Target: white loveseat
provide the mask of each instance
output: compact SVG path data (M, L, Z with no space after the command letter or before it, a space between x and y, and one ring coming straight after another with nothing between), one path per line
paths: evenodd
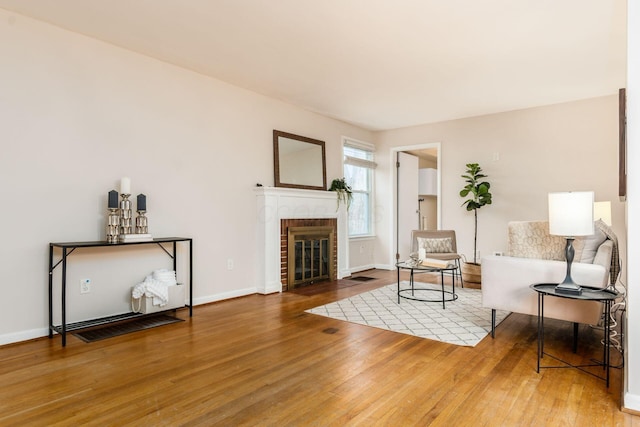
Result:
M537 316L537 294L529 286L535 283L560 283L566 275L566 264L564 252L566 241L563 237L549 235L547 221L531 221L527 222L512 222L508 224L509 244L509 256L488 256L482 258L482 303L483 307L492 309L492 336L495 336L495 309ZM575 255L571 270L571 275L576 283L604 288L608 286L611 279L614 284L619 271L617 255L617 239L609 227L601 221L596 221L596 233L592 236L578 238L574 241ZM545 317L569 321L575 323L598 324L602 311L601 303L596 302L580 301L563 298L547 298L545 302Z

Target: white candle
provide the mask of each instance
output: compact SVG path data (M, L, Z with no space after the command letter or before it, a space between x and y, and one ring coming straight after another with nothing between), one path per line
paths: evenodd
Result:
M425 248L419 248L419 258L420 260L424 260L426 257L426 252Z
M121 179L120 192L123 194L131 194L130 189L130 178L128 177L124 177Z

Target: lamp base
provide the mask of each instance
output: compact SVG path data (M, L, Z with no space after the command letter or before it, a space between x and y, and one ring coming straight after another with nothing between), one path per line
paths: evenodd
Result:
M573 280L571 276L571 265L573 261L575 252L572 244L575 237L566 237L565 257L567 261L566 276L562 283L558 284L555 288L556 293L572 295L580 295L582 292L582 288L577 284Z
M574 283L560 283L562 284L558 284L555 288L556 293L560 293L572 295L581 295L582 293L582 287Z

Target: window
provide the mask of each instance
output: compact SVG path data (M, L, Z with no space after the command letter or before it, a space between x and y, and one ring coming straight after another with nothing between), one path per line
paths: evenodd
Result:
M373 145L346 139L344 141L344 174L347 184L351 187L353 198L348 214L348 227L349 237L357 237L371 235L373 234L373 227L372 223L373 213L373 170L375 167Z

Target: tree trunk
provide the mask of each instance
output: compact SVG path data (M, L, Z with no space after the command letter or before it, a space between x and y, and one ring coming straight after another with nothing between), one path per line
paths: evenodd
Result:
M474 209L474 236L473 257L473 263L475 264L478 262L476 258L477 250L477 209Z

